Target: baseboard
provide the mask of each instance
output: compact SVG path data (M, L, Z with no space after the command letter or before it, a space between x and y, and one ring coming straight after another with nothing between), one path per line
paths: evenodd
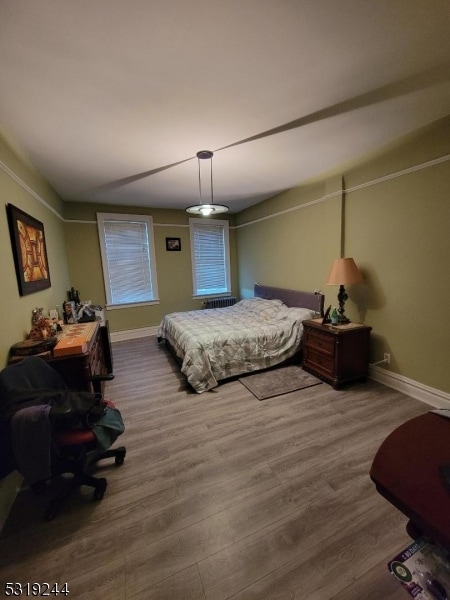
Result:
M140 338L155 335L157 335L158 331L158 326L151 326L153 327L148 327L136 329L119 331L110 333L111 341L112 342L124 341L127 340Z
M388 371L380 367L375 366L371 366L369 372L369 377L374 380L394 389L395 389L436 408L443 408L450 409L450 394L446 393L442 391L425 385L418 382Z
M425 403L435 408L446 408L450 409L450 394L446 393L442 391L425 385L377 366L370 366L369 373L370 378ZM116 342L156 335L158 332L158 326L142 328L122 331L111 333L111 342Z

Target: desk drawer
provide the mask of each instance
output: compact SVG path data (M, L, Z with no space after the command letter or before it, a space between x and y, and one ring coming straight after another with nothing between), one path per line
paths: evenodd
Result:
M104 373L104 361L103 350L101 341L100 336L97 336L92 347L91 352L89 356L89 364L91 375L98 375Z
M313 369L321 372L325 375L331 376L332 377L334 373L334 358L332 355L328 355L316 350L310 347L304 349L305 356L304 357L306 366L309 366Z
M333 335L328 334L324 332L312 330L307 330L305 333L305 344L308 348L317 350L318 352L322 352L332 356L334 355L334 347L335 341Z

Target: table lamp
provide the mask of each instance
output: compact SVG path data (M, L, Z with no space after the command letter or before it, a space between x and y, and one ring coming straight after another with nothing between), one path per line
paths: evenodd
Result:
M338 302L339 306L338 313L338 323L341 324L349 323L351 321L344 315L345 309L344 310L345 301L349 299L344 286L363 282L363 278L355 263L353 258L342 258L334 260L326 282L327 285L339 285Z

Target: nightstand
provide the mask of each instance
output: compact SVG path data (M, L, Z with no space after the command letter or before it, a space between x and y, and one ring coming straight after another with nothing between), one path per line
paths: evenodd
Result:
M302 368L332 385L334 389L339 389L343 384L357 380L363 380L367 377L368 371L370 336L371 327L353 323L335 326L327 324L323 325L320 319L303 321L303 353Z

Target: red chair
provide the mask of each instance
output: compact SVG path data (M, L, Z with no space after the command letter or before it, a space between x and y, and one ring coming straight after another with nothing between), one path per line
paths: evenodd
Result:
M425 535L435 543L450 551L450 482L446 478L446 466L450 464L450 419L428 412L404 423L396 429L384 440L376 454L369 474L378 492L410 519L407 528L409 535L415 539L421 535Z
M95 464L102 459L113 457L116 465L121 465L124 461L126 449L122 447L101 451L98 438L91 428L68 428L67 423L72 421L70 411L61 412L56 406L42 406L43 391L56 390L67 390L67 386L61 376L44 360L35 356L24 358L21 362L6 367L0 373L0 428L2 436L2 442L0 450L0 476L4 476L15 469L29 474L31 488L38 491L45 487L48 479L68 473L73 475L69 485L51 500L45 513L46 521L55 518L73 491L83 485L93 487L93 499L98 500L103 498L107 485L107 479L94 477L91 472ZM17 416L22 417L26 410L35 410L37 418L31 413L31 422L25 422L25 429L19 431L33 434L34 418L41 428L37 435L44 437L48 427L49 435L49 465L38 464L39 457L27 455L28 440L24 437L23 446L18 453L14 427ZM110 374L104 376L100 375L93 378L94 389L100 390L101 381L114 377ZM42 472L50 469L48 478L36 480L42 468ZM115 408L113 402L107 402L108 408ZM30 449L34 448L30 440Z

